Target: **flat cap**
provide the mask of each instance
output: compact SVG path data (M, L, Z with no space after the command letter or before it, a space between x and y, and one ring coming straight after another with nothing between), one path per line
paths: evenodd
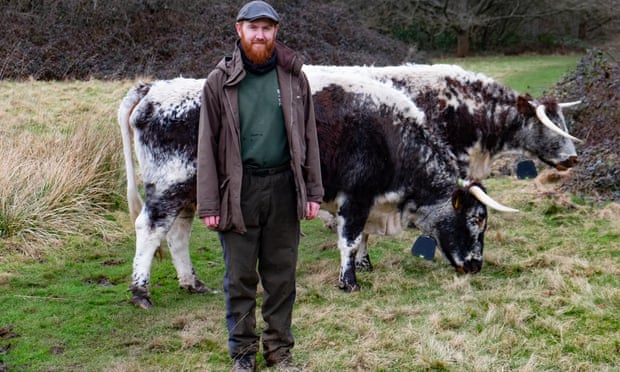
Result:
M243 20L252 21L263 18L269 19L276 23L279 23L279 16L273 7L264 1L257 0L246 3L240 10L237 16L236 22L238 22Z

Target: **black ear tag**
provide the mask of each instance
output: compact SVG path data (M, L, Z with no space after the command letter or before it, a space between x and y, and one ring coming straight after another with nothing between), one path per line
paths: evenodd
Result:
M428 260L432 261L435 257L436 243L434 239L430 236L422 235L414 242L411 252L413 256L419 257Z
M531 160L520 161L517 165L516 170L518 180L519 179L531 179L536 178L537 174L535 163Z

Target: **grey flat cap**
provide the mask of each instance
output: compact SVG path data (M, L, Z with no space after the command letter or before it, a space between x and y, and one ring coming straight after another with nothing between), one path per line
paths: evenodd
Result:
M240 10L237 16L237 22L244 20L253 21L262 18L266 18L271 20L276 23L279 23L279 15L272 6L263 1L255 0L257 1L252 1L244 5Z

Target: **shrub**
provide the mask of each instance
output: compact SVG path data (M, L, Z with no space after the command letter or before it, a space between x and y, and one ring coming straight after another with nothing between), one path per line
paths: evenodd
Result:
M574 177L565 185L566 189L577 194L593 196L594 200L604 201L611 200L620 201L620 150L618 146L620 142L620 126L616 123L620 122L620 65L618 61L619 51L612 49L590 49L579 62L574 72L567 75L553 88L556 95L567 100L582 100L582 104L573 112L572 118L574 122L571 129L572 133L586 142L577 148L579 156L580 165L574 169Z

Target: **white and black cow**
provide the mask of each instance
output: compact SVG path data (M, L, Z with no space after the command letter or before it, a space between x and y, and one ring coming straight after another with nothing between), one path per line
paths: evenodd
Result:
M121 130L127 182L127 197L131 220L135 221L136 243L131 289L133 303L143 308L152 307L149 291L150 272L153 256L165 238L178 276L180 287L188 289L192 293L204 293L210 291L196 276L192 266L189 251L189 240L196 207L196 173L197 135L200 105L200 93L205 80L180 79L162 80L147 84L140 83L129 91L121 102L118 112L118 120ZM140 167L145 196L144 204L138 192L131 145L132 133L136 156Z
M371 209L397 216L401 227L411 223L435 238L446 257L461 272L478 272L482 264L483 237L486 226L486 207L477 199L486 196L479 185L457 186L459 175L455 157L442 140L426 133L423 127L424 115L403 92L389 85L374 80L340 74L309 73L309 78L314 94L326 200L335 203L339 222L338 245L341 251L340 288L350 291L359 289L355 277L355 254ZM121 103L118 116L122 134L127 175L127 197L132 218L136 217L136 251L130 288L136 305L146 308L152 306L149 290L150 267L154 253L163 239L167 239L181 286L193 292L209 291L195 275L190 259L188 245L196 203L196 141L201 88L205 81L179 78L139 85L129 91ZM132 129L134 134L134 147L141 169L146 198L142 207L136 185L130 138Z
M465 179L482 179L488 176L492 159L501 153L515 151L522 151L536 156L544 162L561 170L573 167L578 159L573 142L579 140L569 135L561 108L577 103L559 104L551 96L536 100L526 94L521 94L482 74L464 70L461 66L440 64L434 65L406 64L397 66L374 67L370 66L336 66L304 65L304 71L310 75L333 74L365 76L402 89L425 116L419 123L427 128L427 132L441 138L457 157L461 176ZM396 233L402 229L395 215L385 214L375 214L367 223L356 261L357 268L361 270L373 270L367 250L368 233L382 235ZM321 212L320 217L328 224L333 224L332 214Z
M306 74L319 73L353 74L369 77L403 89L413 102L426 116L428 130L444 139L458 158L462 178L483 179L488 177L491 159L502 153L512 151L523 151L537 157L548 165L564 170L577 164L577 156L573 141L581 141L569 134L561 109L579 102L559 104L552 96L534 100L529 94L522 94L482 74L464 70L461 66L441 64L430 65L420 64L406 64L397 66L374 67L370 66L336 66L304 65Z
M306 71L313 93L321 158L321 165L326 205L322 208L331 208L337 217L338 246L341 253L340 288L346 291L354 291L359 289L356 279L356 254L363 241L363 233L369 217L373 215L386 215L398 221L397 226L414 225L435 239L444 255L459 272L477 273L482 265L483 242L487 216L485 204L504 211L515 211L491 201L483 192L481 185L472 182L459 187L459 170L455 156L443 139L426 130L427 120L424 113L400 90L388 84L363 78L355 74Z

